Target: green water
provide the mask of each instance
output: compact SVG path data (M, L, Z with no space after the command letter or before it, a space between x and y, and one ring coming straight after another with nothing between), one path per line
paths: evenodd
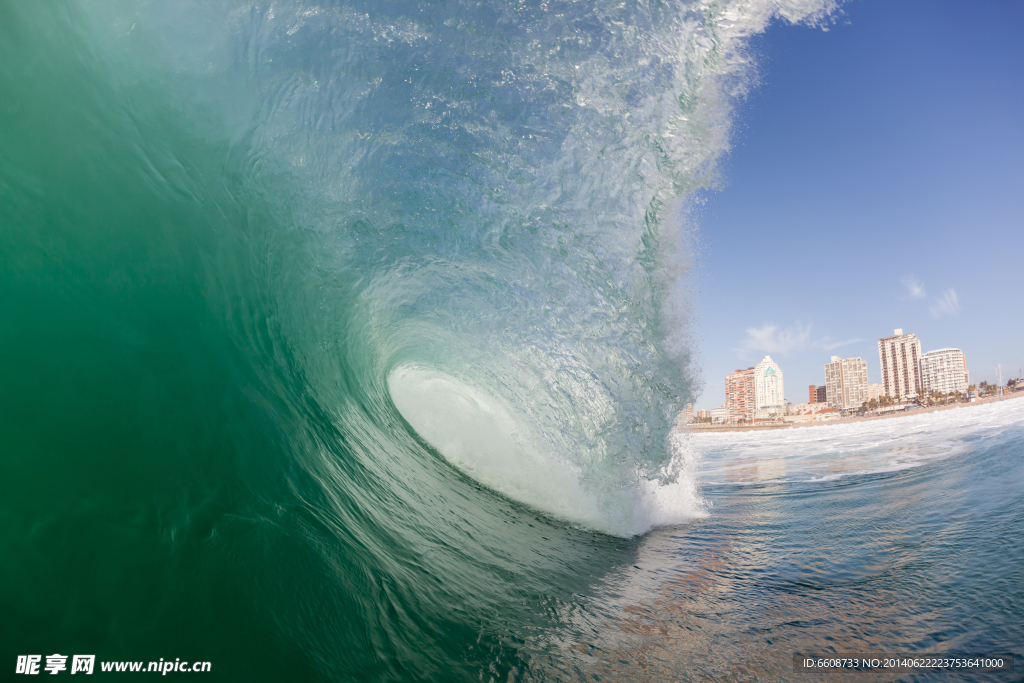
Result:
M608 118L599 112L562 113L575 64L557 65L562 92L529 94L537 84L487 85L521 46L522 35L504 35L516 7L478 8L470 23L445 29L458 7L389 6L365 17L346 5L290 34L302 6L68 4L0 4L0 198L2 229L0 368L0 465L5 659L32 653L96 654L99 660L211 660L215 677L233 680L359 679L364 680L477 679L481 671L526 671L523 638L546 625L633 543L588 528L630 535L655 523L640 502L640 481L669 461L663 444L669 418L687 393L657 313L655 211L685 177L669 175L598 187L579 179L579 164L594 156L585 140L569 155L569 140ZM563 468L575 502L568 523L543 514L560 489L531 495L532 474L508 489L480 485L415 432L391 403L387 378L401 367L424 367L497 398L514 424L532 424L528 460L545 473ZM480 60L402 39L383 52L374 43L415 20L447 30L445 40L503 51ZM445 127L425 122L410 101L427 93L462 111L463 120ZM565 41L599 17L584 10L575 27L547 26L549 39ZM607 143L634 144L614 126L599 132ZM641 163L650 150L641 149L607 166ZM592 40L615 40L604 25L588 25ZM671 517L687 519L699 506L692 497ZM586 40L576 40L574 59L595 55ZM433 58L430 77L410 78Z

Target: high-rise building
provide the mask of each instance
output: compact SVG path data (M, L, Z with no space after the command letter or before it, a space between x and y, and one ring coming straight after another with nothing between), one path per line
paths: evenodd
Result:
M883 385L879 383L869 384L868 389L868 401L881 399L880 398L885 395Z
M808 403L816 403L817 395L817 388L815 385L811 385L808 387L809 393L809 398Z
M755 420L761 420L778 419L785 415L785 404L783 378L781 369L769 356L765 356L763 360L754 368Z
M827 387L823 385L824 386L818 386L816 390L816 398L815 403L827 403Z
M925 353L921 359L921 370L922 386L925 391L937 391L943 393L961 392L966 394L969 383L969 374L967 370L965 355L960 349L952 348L945 348Z
M841 359L837 356L831 356L831 362L825 365L826 387L826 400L830 407L839 410L849 410L858 408L868 400L868 387L867 364L860 358Z
M727 423L736 424L742 422L749 423L753 421L755 414L754 368L750 367L745 370L738 369L726 376L726 399Z
M903 400L916 397L920 392L922 387L920 372L921 349L920 342L914 334L904 334L902 329L896 329L893 336L880 339L878 344L881 368L882 382L886 395L897 400Z

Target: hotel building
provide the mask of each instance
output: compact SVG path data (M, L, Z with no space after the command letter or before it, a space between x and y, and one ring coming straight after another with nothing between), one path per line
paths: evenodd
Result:
M925 391L937 391L943 393L961 392L966 394L969 383L969 374L967 370L965 355L960 349L952 348L945 348L925 353L921 359L921 372L922 386Z
M858 408L868 400L869 388L866 362L860 358L841 359L837 356L831 356L831 362L825 365L826 387L826 399L829 406L837 410L848 410Z
M785 415L785 404L783 378L781 369L769 356L765 356L763 360L754 368L755 420L779 419Z
M878 343L881 367L882 383L886 395L900 401L910 398L916 398L922 387L920 372L921 349L920 342L915 334L903 334L903 329L896 329L893 336L880 339Z

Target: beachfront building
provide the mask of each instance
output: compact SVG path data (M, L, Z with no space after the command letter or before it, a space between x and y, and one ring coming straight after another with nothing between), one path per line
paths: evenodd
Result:
M712 424L723 424L727 423L728 412L724 403L723 405L717 408L713 408L710 412Z
M966 393L969 385L969 374L967 370L965 355L959 348L945 348L925 353L921 359L921 372L922 386L925 391L936 391L946 394L956 392Z
M865 361L860 358L841 359L837 356L831 356L831 362L825 365L826 387L827 396L826 401L829 406L837 410L850 410L858 408L868 400L868 386L867 365Z
M820 412L827 410L831 410L826 402L817 402L813 403L804 403L794 406L790 414L801 415L815 415Z
M765 356L763 360L754 368L755 420L764 420L779 419L785 415L785 402L782 370L769 356Z
M919 339L913 334L904 334L902 329L895 329L893 336L880 339L878 343L883 387L887 396L899 401L916 398L922 387L920 372L921 348Z
M868 394L867 401L875 400L877 401L885 395L884 389L883 385L879 383L873 384L868 384Z
M755 412L755 404L754 367L750 367L745 370L738 369L726 376L726 401L725 406L727 413L726 421L730 424L750 423L754 420Z
M821 386L809 385L808 389L809 393L809 398L808 403L812 404L819 403L825 403L827 399L826 385Z

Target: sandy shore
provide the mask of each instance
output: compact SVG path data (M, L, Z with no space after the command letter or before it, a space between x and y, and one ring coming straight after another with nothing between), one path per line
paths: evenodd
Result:
M748 426L735 426L692 424L684 425L699 433L716 432L771 430L810 427L834 424L855 423L862 423L868 421L899 418L914 415L960 408L967 408L1005 400L1024 398L1024 392L1019 391L1005 396L980 399L972 403L962 403L917 409L884 415L845 418L823 421L809 421L798 423L767 424Z

